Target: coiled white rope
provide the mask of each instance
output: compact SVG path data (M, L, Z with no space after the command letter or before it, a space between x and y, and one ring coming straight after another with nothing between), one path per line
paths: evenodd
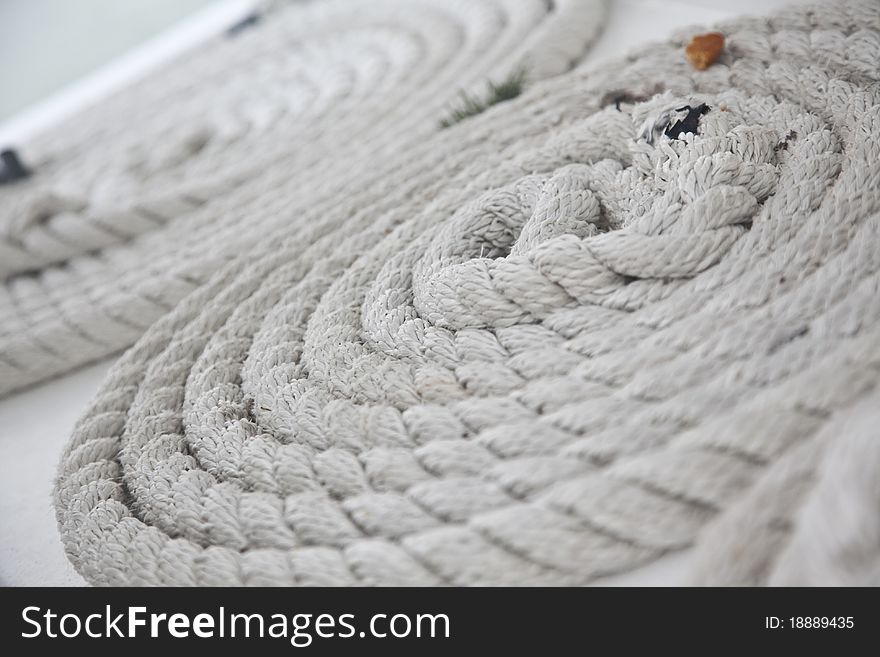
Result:
M338 194L280 222L152 326L118 363L80 423L60 467L55 499L63 543L78 571L96 584L581 584L696 544L699 583L878 583L877 450L869 432L876 426L880 333L880 2L853 0L719 25L729 44L719 64L696 73L681 55L686 36L651 46L603 70L574 72L532 86L524 95L398 153L345 180ZM636 137L646 119L673 108L708 104L696 134L648 143ZM284 204L266 189L266 210L283 213Z

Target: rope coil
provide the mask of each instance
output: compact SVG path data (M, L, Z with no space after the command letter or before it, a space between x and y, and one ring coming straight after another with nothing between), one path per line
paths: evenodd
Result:
M880 4L869 0L852 0L722 25L730 55L705 71L695 73L680 54L684 38L654 45L603 70L576 71L536 84L522 96L403 151L378 177L351 178L345 198L307 210L231 261L155 323L116 365L77 429L60 467L55 500L63 543L78 571L96 584L575 584L636 567L671 551L697 546L696 582L720 584L875 582L876 569L876 451L869 437L880 367L880 75L880 31ZM699 133L649 144L636 138L645 119L667 108L704 104ZM604 102L625 89L632 102ZM848 475L844 493L834 483Z

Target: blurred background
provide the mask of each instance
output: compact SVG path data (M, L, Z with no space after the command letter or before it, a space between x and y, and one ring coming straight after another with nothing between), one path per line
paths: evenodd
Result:
M0 129L0 135L21 135L20 120L27 111L29 122L33 124L35 107L45 112L43 105L50 99L54 109L80 106L89 100L96 100L113 88L201 40L221 31L252 10L259 0L0 0ZM595 61L619 54L640 42L664 36L673 28L695 23L706 23L744 13L765 13L785 4L785 0L741 0L734 4L720 0L611 0L611 12L603 35L590 58ZM53 110L48 123L58 118Z
M0 0L0 145L11 145L61 121L64 117L103 98L184 51L215 35L220 34L254 10L260 0Z
M217 4L217 0L0 0L0 122L43 99L133 48L140 45L170 26L212 4Z

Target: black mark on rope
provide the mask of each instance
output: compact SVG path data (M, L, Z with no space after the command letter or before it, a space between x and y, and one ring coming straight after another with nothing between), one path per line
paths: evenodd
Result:
M30 176L31 172L24 166L15 150L11 149L5 149L0 152L0 184L9 183L24 179Z
M785 346L806 335L809 333L809 326L801 326L782 333L773 340L769 346L768 351L770 354L774 353Z
M797 138L798 134L795 130L790 130L786 135L783 140L776 145L774 149L776 153L783 150L787 150L789 142Z
M645 101L647 97L632 94L624 91L625 92L613 92L608 94L601 99L600 105L604 106L613 103L617 111L621 111L621 104L632 104Z
M677 112L687 112L684 118L678 120L668 126L665 131L665 135L671 139L676 139L682 134L690 133L697 134L701 116L709 112L711 108L704 103L694 107L688 105L674 110Z
M226 34L228 38L234 37L260 22L261 18L260 14L257 12L251 12L227 29Z

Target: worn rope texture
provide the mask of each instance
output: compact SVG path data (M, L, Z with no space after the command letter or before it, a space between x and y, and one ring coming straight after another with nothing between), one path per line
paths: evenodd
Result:
M567 71L586 52L603 22L607 0L566 0L550 4L542 0L383 0L372 2L322 0L314 3L276 3L259 24L232 39L221 38L63 126L24 150L36 175L28 181L0 190L0 395L130 346L149 325L233 256L264 240L271 224L298 225L302 216L339 203L357 204L357 189L406 178L405 169L374 168L394 153L406 151L435 132L462 90L483 94L488 79L498 82L524 66L531 81Z
M674 550L696 545L695 582L742 584L836 582L878 583L878 374L880 370L880 2L857 0L721 24L729 46L721 61L704 72L692 71L681 52L692 30L598 70L580 70L533 85L524 95L412 147L388 166L377 157L377 176L349 181L345 196L292 219L225 267L158 321L113 369L73 436L60 467L55 500L63 544L79 572L96 584L581 584L646 563ZM670 108L708 103L697 134L648 144L635 138L645 119Z

